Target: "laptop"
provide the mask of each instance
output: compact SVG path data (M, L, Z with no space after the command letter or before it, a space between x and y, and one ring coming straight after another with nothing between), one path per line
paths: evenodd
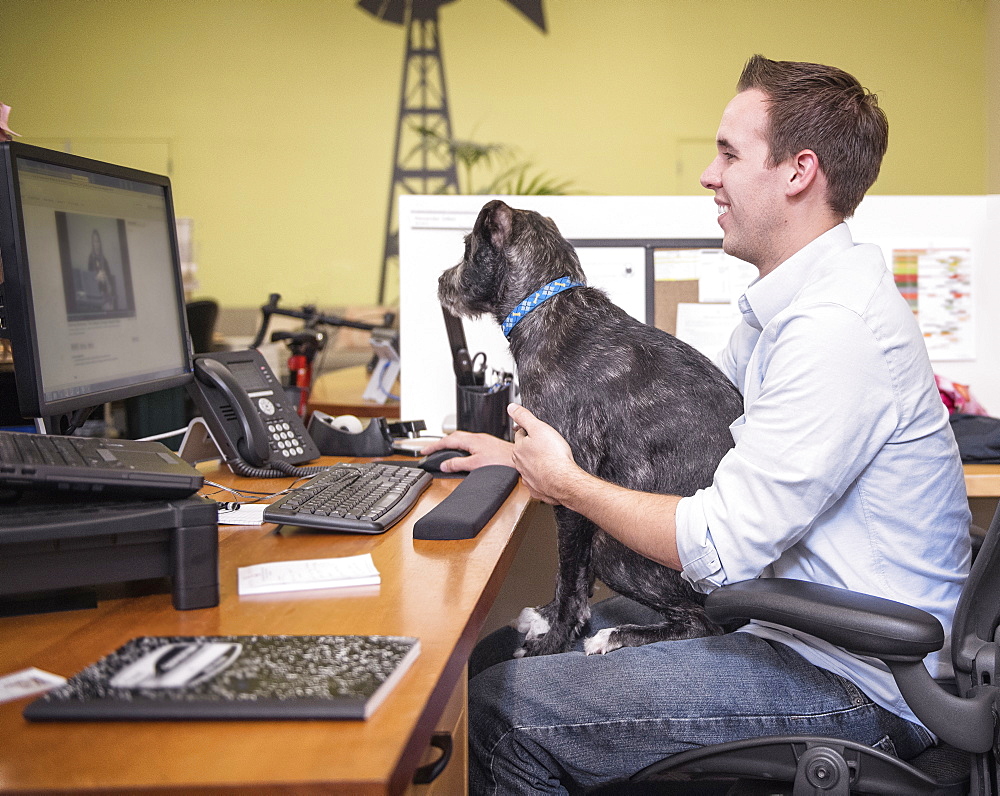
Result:
M160 443L156 442L57 436L20 432L0 431L0 489L41 490L68 493L80 493L82 497L116 496L169 499L186 497L199 490L205 481L201 472Z

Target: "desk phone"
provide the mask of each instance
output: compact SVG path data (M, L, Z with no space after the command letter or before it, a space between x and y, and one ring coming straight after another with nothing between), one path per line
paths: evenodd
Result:
M198 355L194 361L195 380L189 387L190 393L230 466L243 464L245 468L264 470L253 474L264 478L273 471L274 476L293 474L288 466L301 464L318 458L321 454L292 405L286 400L283 387L258 350L250 349Z

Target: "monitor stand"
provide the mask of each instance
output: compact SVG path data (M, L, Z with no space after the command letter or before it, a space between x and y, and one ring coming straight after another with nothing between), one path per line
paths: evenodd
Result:
M35 419L35 426L39 433L64 436L69 434L83 426L96 407L90 407L69 413L48 416Z
M219 603L217 502L198 496L170 501L80 500L76 497L25 493L19 500L4 505L0 518L0 612L28 596L167 577L170 581L173 607L179 610L213 607Z

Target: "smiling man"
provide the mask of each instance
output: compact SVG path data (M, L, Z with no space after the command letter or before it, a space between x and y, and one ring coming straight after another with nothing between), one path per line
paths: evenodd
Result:
M694 587L706 593L724 584L762 577L794 578L856 590L914 605L936 615L950 635L951 618L969 566L969 517L960 460L919 330L876 246L854 243L846 223L877 176L887 144L887 122L874 97L852 76L834 67L753 57L747 64L718 129L716 157L703 174L702 185L715 193L726 251L756 266L760 274L739 301L743 319L717 363L743 394L745 413L731 426L735 447L722 459L711 486L687 497L638 493L610 484L581 471L561 435L519 406L509 410L519 426L513 445L475 435L456 435L443 443L474 453L454 467L462 470L493 461L513 461L535 497L582 513L627 546L682 573ZM777 626L752 623L724 636L655 643L588 657L583 652L510 660L521 641L512 628L486 639L473 656L470 686L470 776L474 793L555 793L625 777L662 757L698 746L758 736L812 733L840 737L911 757L935 740L909 710L884 666L806 635ZM619 623L656 621L649 611L620 597L595 606L587 635ZM933 677L950 674L950 649L926 660Z

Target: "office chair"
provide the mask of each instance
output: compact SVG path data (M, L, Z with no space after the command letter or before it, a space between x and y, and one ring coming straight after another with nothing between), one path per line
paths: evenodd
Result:
M204 299L187 302L186 311L188 325L194 351L197 354L211 352L214 332L219 310L218 302L211 299Z
M896 602L823 585L782 579L761 579L721 587L707 597L707 614L718 623L757 619L800 630L862 655L878 658L889 667L908 705L941 742L908 762L861 744L830 738L802 736L764 737L690 750L651 765L633 776L631 793L703 793L706 778L727 783L712 793L753 794L789 793L839 796L851 793L997 796L998 791L998 706L1000 702L1000 638L1000 510L999 506L973 564L957 608L952 632L952 656L956 674L955 682L943 684L931 679L922 658L944 645L943 629L937 619L923 611ZM773 787L773 783L791 783L791 790Z

